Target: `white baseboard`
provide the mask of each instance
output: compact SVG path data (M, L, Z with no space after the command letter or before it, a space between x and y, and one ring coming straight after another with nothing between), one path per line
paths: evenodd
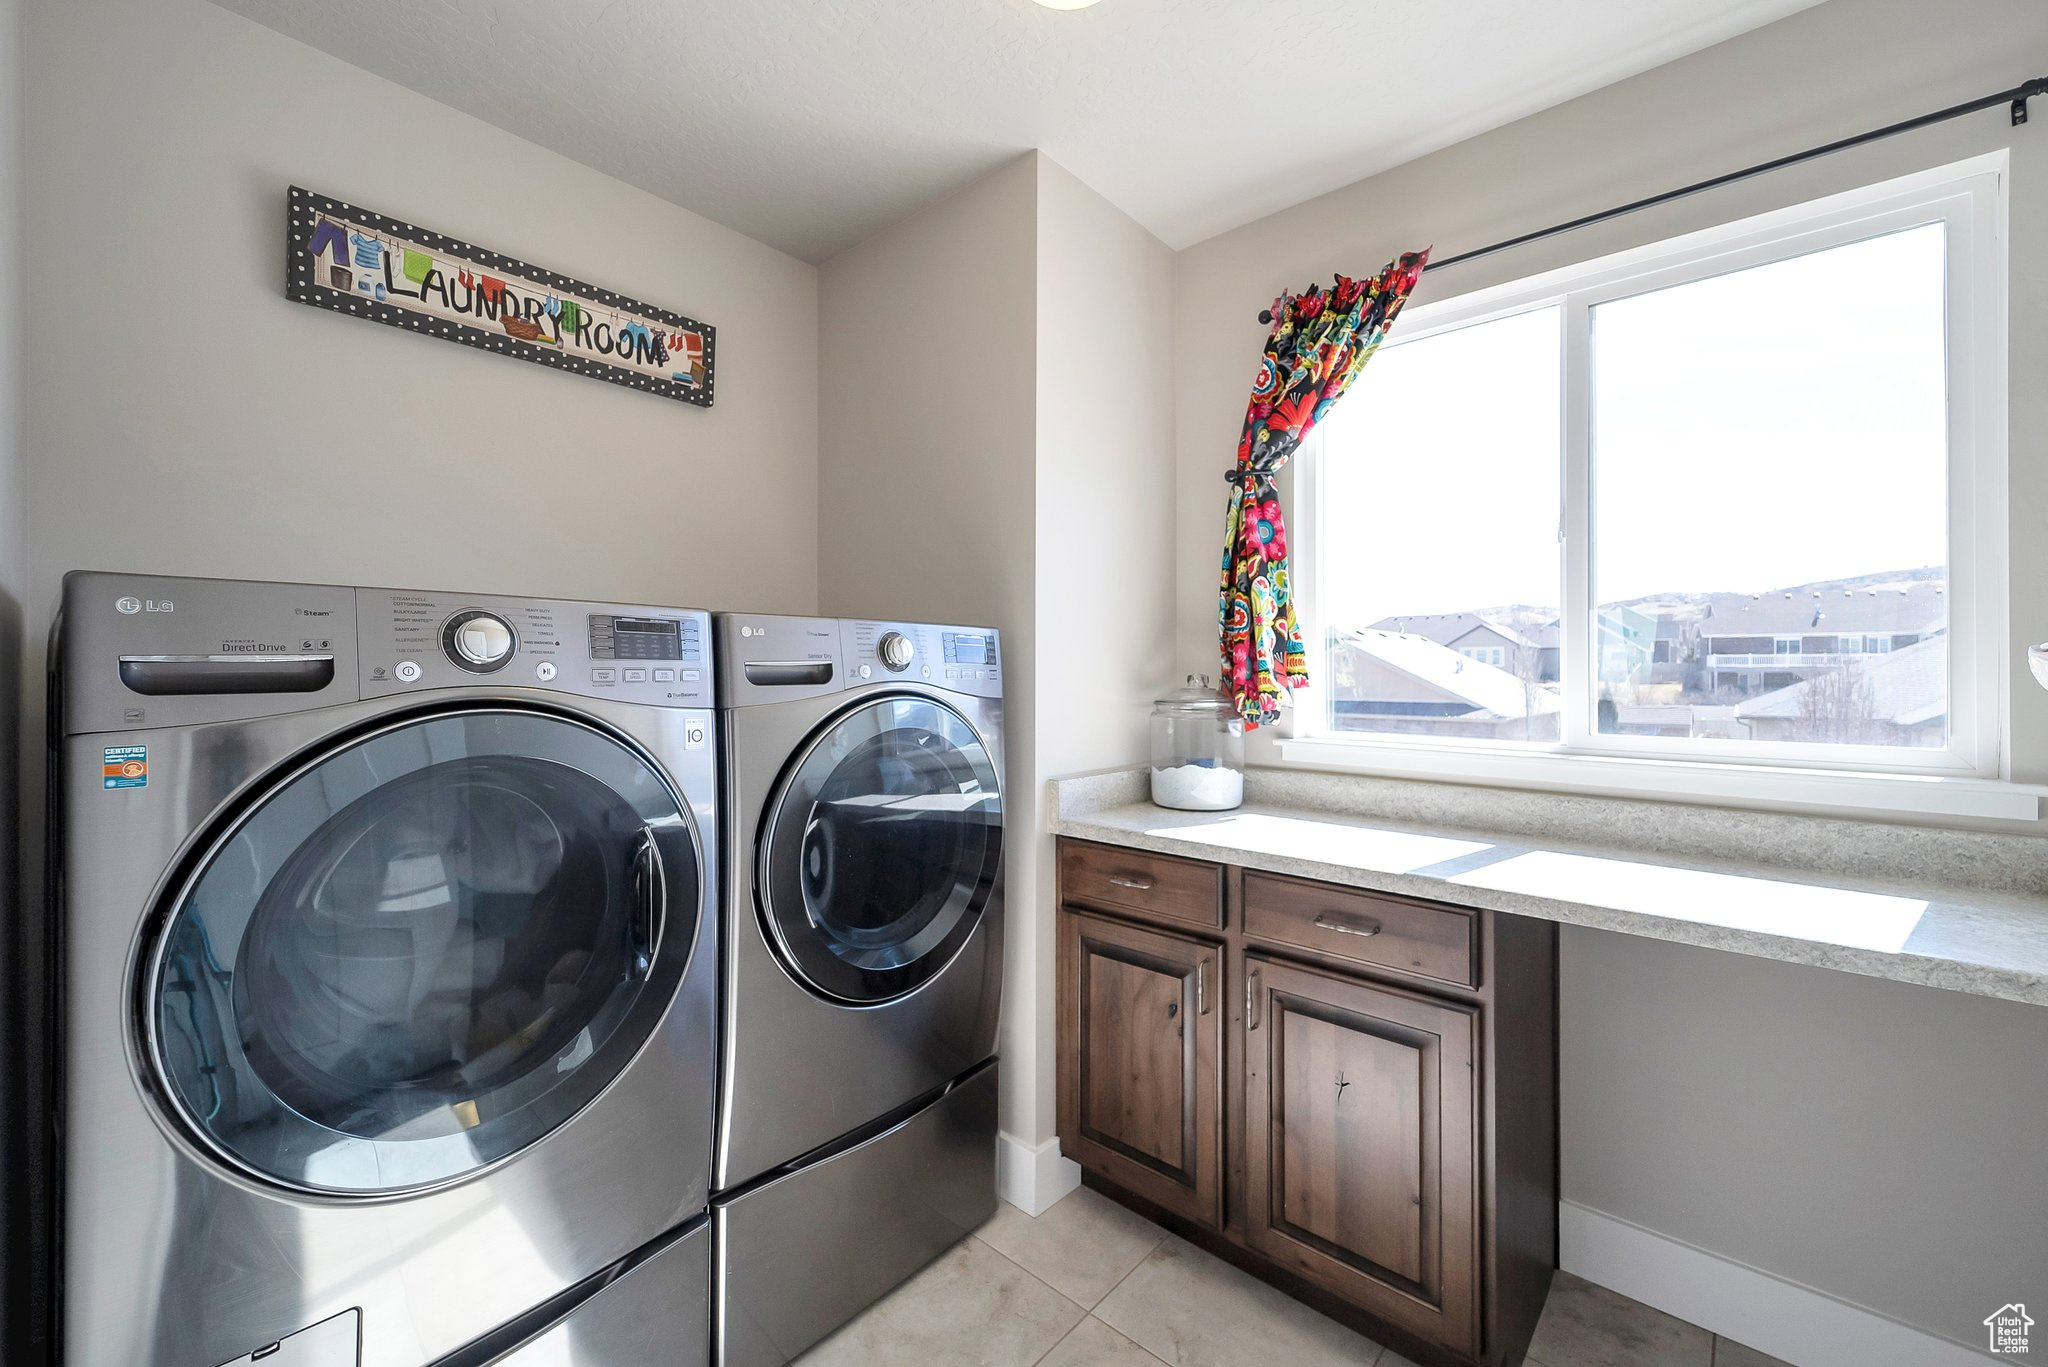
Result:
M1062 1157L1056 1137L1034 1147L1002 1131L997 1136L997 1190L1001 1198L1035 1217L1081 1184L1081 1171L1077 1163Z
M1987 1354L1908 1325L1870 1309L1784 1279L1575 1203L1559 1202L1560 1265L1569 1272L1799 1367L1874 1367L1879 1364L1919 1367L1983 1367Z

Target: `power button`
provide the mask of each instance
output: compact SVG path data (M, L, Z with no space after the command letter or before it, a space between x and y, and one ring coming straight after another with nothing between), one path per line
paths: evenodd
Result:
M418 681L421 677L423 672L421 665L414 661L407 660L399 662L395 667L394 675L399 682L410 683Z

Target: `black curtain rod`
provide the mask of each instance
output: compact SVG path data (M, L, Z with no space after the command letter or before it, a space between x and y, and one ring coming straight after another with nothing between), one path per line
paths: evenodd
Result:
M1795 153L1596 213L1430 262L1426 272L1430 273L1714 189L1817 158L2004 104L2009 105L2012 125L2027 123L2029 99L2048 96L2048 77L2032 79L2022 85L1898 123Z

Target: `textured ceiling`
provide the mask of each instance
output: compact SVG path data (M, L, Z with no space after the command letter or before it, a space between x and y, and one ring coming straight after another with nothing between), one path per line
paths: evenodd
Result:
M227 8L805 259L820 260L1029 148L1040 148L1177 248L1794 12L1817 0L1106 0L1090 10L1057 13L1026 0L215 0Z

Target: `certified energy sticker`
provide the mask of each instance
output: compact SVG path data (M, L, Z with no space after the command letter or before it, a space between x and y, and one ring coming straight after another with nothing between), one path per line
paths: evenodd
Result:
M103 788L109 790L147 787L148 765L146 747L139 745L104 747Z

